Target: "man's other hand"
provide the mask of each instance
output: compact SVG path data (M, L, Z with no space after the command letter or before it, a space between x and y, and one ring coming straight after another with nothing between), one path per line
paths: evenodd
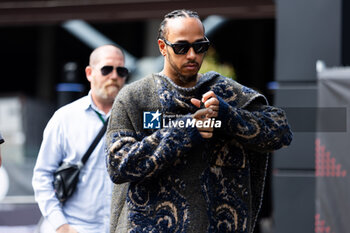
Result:
M78 233L75 229L68 224L65 224L61 225L58 229L57 227L56 233Z

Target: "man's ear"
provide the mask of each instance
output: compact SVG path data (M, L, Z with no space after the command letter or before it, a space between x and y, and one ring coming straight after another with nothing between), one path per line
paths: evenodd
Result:
M86 78L87 78L90 83L92 79L92 67L91 66L87 66L85 69Z
M158 38L158 43L159 49L162 55L165 56L166 56L166 48L165 47L166 45L163 40L159 39Z

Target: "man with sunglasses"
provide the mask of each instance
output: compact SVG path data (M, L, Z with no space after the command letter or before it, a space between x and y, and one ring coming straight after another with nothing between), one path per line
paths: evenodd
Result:
M61 233L105 233L109 232L109 222L111 193L113 185L108 176L105 166L105 140L102 138L94 149L81 171L77 187L72 196L62 205L56 197L53 186L53 174L62 162L78 164L109 116L114 99L123 86L128 75L128 71L124 66L124 55L121 49L113 45L104 45L95 49L90 56L89 65L84 69L91 88L87 96L81 98L57 110L52 117L45 128L43 140L34 170L33 181L33 186L35 193L35 198L41 210L44 220L40 227L40 232L45 233L56 232Z
M148 76L125 87L119 94L114 103L107 131L107 161L108 171L112 181L116 184L112 199L111 232L116 233L132 232L136 233L181 232L193 233L216 232L252 233L261 204L268 154L274 150L290 144L292 136L285 114L281 109L268 105L265 97L257 92L215 72L198 73L210 42L205 36L204 28L197 14L189 10L176 10L166 15L159 28L158 43L160 51L164 58L164 67L162 71Z

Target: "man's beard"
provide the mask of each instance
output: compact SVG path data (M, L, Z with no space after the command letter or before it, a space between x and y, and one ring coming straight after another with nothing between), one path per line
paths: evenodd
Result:
M107 85L109 86L104 86L97 89L95 89L95 90L96 97L97 95L99 99L106 102L113 102L115 98L119 91L119 87L114 85Z
M197 79L198 70L195 74L189 75L187 76L182 74L180 69L170 60L170 64L175 72L175 74L180 81L184 84L192 83L196 81ZM198 63L194 61L191 61L191 63Z
M197 79L198 72L201 65L197 61L193 60L189 61L181 66L184 66L188 64L194 63L198 65L198 69L196 73L191 75L186 76L181 73L181 69L177 67L175 63L173 61L171 56L169 56L168 59L170 65L175 72L175 74L180 81L181 82L185 85L189 83L192 83L196 81ZM168 53L169 55L169 50Z
M197 79L197 72L195 75L189 76L185 76L183 75L179 72L177 72L177 76L181 82L185 84L195 82Z

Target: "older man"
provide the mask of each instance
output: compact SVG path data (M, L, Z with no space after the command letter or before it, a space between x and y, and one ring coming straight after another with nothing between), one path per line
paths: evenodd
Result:
M128 71L124 66L124 55L120 48L112 45L104 45L91 52L89 64L84 71L91 87L89 94L63 107L56 111L46 126L42 143L34 170L33 185L36 200L45 219L40 232L74 233L79 232L83 233L109 232L109 219L111 190L112 186L105 167L105 140L100 141L82 169L76 191L62 206L56 197L53 186L53 174L62 162L78 163L109 116L114 99L125 83Z

